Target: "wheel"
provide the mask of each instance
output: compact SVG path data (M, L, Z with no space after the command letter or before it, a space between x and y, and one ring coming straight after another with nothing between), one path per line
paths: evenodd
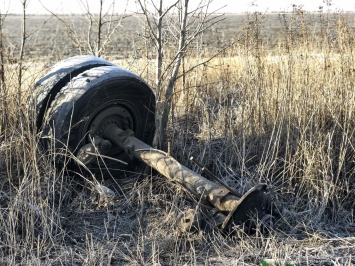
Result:
M76 76L85 71L92 68L100 66L113 66L113 64L100 58L92 56L85 55L83 56L77 56L69 58L60 62L53 66L51 70L46 75L36 82L35 87L33 93L33 97L31 105L32 110L35 115L36 119L36 126L39 131L42 126L42 121L45 114L46 110L50 105L53 100L62 87L63 87L72 79Z
M82 146L90 142L91 136L98 135L103 137L104 128L113 122L123 129L130 129L134 131L136 137L146 143L151 144L155 129L154 116L155 96L149 86L138 76L126 70L113 66L98 66L85 71L77 75L68 83L57 92L56 97L52 100L51 104L45 113L42 126L46 149L50 149L50 145L54 145L55 150L58 151L62 148L67 148L75 154ZM104 167L109 167L111 172L115 169L123 169L132 168L136 162L129 159L128 155L117 146L113 146L108 155L115 158L128 162L128 167L123 168L123 165L112 160L100 161L89 167L93 171L100 170ZM50 138L55 140L51 143Z

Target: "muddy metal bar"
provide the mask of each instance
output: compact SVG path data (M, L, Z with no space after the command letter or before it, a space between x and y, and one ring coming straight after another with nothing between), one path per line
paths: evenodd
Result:
M260 184L254 187L240 197L236 196L234 192L222 185L217 184L207 179L187 168L163 151L155 149L145 143L134 137L134 132L130 130L123 130L116 125L112 123L104 129L102 138L94 135L94 140L95 146L88 144L81 148L77 156L80 161L85 164L91 162L96 146L99 152L112 146L107 144L111 142L115 144L125 151L129 156L137 158L156 170L169 179L180 184L189 192L199 199L207 207L224 213L219 213L219 221L215 221L216 226L218 224L222 230L232 228L233 224L240 225L248 222L252 217L262 220L266 218L271 217L270 210L271 205L269 196L266 192L267 188L266 184Z
M210 204L221 211L229 212L227 222L233 217L233 222L242 222L248 218L249 212L257 212L258 216L263 216L267 211L268 197L265 193L267 188L266 184L261 184L256 186L240 197L238 197L228 189L209 180L194 172L181 164L176 160L163 151L155 149L143 142L133 136L133 131L120 129L117 125L111 124L104 130L104 137L116 144L121 148L129 155L139 159L159 172L168 178L180 184L193 194L198 196L204 201Z
M114 124L110 124L104 131L104 138L106 138L120 147L125 150L127 154L139 159L159 172L168 178L180 184L185 187L194 194L198 194L202 200L206 201L221 211L232 211L236 204L239 198L232 194L226 189L192 171L188 168L182 165L173 158L164 152L153 148L133 136L133 131L129 130L124 131Z

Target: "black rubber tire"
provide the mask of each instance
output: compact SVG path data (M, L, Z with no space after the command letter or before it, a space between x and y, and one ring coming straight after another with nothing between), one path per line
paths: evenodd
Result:
M43 122L43 135L53 137L55 150L57 151L64 147L68 147L71 152L76 153L78 149L90 141L88 137L88 125L101 107L111 102L124 108L129 112L133 122L129 127L135 132L135 137L146 143L151 144L153 138L155 127L154 117L155 107L155 98L154 94L148 85L138 76L126 70L113 66L100 66L85 71L76 76L59 91L45 114ZM107 165L114 169L130 169L135 165L134 161L130 160L125 152L120 150L113 156L129 163L128 167L123 167L123 165L113 161L107 161ZM49 149L51 143L50 138L45 138L46 145L46 149ZM94 166L92 171L95 171Z
M100 58L88 55L82 55L69 58L58 63L54 65L48 73L36 82L31 101L30 108L35 117L37 130L41 129L44 116L47 109L49 107L59 91L72 79L76 76L85 71L92 68L100 66L114 66L113 64L107 61Z

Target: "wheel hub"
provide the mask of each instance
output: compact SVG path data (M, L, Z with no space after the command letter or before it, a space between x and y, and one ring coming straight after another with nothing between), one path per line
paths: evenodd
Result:
M86 122L82 133L85 138L85 143L91 143L92 137L99 136L105 140L104 133L107 127L114 124L123 130L130 129L135 130L136 121L134 115L132 115L130 107L131 106L130 102L118 99L117 99L106 102L95 110L89 117ZM112 157L121 158L121 154L123 157L124 151L116 145L112 144L111 150L106 151L105 154Z
M114 101L110 103L106 103L105 106L100 106L89 119L88 127L86 128L86 132L89 132L91 136L97 135L104 138L104 132L107 127L111 124L116 124L120 128L124 130L129 129L134 129L134 122L133 118L130 113L125 106L119 105Z

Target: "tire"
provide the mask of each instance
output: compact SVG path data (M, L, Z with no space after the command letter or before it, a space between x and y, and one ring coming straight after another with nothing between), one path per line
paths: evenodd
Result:
M51 70L44 76L36 82L31 101L30 108L32 112L35 116L37 131L41 129L44 116L47 109L51 104L51 103L61 89L63 87L72 79L76 76L85 71L92 68L100 66L114 66L113 64L100 58L87 55L82 56L77 56L69 58L60 62L53 66Z
M108 123L116 123L123 129L130 129L134 131L136 137L146 143L151 144L154 135L155 125L154 118L155 106L155 98L154 94L150 88L141 78L126 70L113 66L100 66L84 71L76 76L59 91L45 114L43 122L43 133L47 142L46 147L50 150L50 138L54 139L54 147L57 152L63 148L67 148L75 154L82 146L90 142L90 135L101 134L99 129ZM103 165L98 165L90 166L90 170L95 171L104 166L108 166L111 170L118 169L130 169L134 166L135 161L129 159L127 154L118 147L114 147L108 155L124 161L128 162L128 167L123 167L123 165L113 161L105 161Z

